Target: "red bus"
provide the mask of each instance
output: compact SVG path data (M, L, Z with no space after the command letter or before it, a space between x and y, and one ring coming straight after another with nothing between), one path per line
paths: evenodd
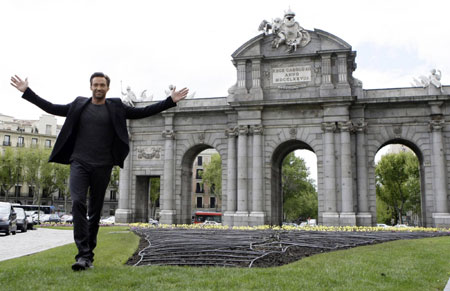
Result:
M220 223L221 223L222 215L222 213L216 212L207 212L197 211L196 213L195 211L194 223L196 224L203 223L206 221L214 221Z

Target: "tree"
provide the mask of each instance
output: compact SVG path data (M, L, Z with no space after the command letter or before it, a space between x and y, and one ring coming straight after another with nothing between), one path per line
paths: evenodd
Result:
M309 178L310 173L303 159L295 156L294 152L292 152L286 156L282 164L282 182L283 204L283 215L285 220L292 221L300 219L305 220L308 218L318 218L318 203L317 192L315 188L313 180Z
M25 169L25 180L29 186L33 188L33 204L41 205L41 191L40 191L43 186L49 186L50 182L51 171L51 165L49 165L47 161L49 156L49 150L35 149L31 150L25 149L24 161Z
M54 171L54 181L55 189L61 193L63 193L62 194L64 198L64 212L67 213L67 200L70 195L68 181L69 176L70 172L70 166L68 165L59 164L53 163Z
M215 195L219 199L221 199L222 193L222 163L221 158L219 154L212 154L210 163L206 164L201 174L201 178L203 179L203 183L210 189L210 193Z
M412 213L420 216L420 180L419 163L417 157L411 152L403 152L399 153L383 155L375 170L376 174L376 194L378 198L386 204L388 212L390 212L395 225L400 219L400 223L403 223L403 217L408 211L412 211Z
M10 191L23 177L23 151L20 149L14 150L10 148L6 148L4 152L0 157L0 191L5 194L5 201L8 201L8 195Z
M150 216L155 219L156 215L157 202L160 197L160 178L158 177L152 177L149 182L150 184L150 201L151 203Z

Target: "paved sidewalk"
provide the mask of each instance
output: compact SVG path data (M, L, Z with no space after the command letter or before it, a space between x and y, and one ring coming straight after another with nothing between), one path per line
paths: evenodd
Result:
M29 230L24 233L19 232L15 235L6 236L3 234L0 235L0 261L2 261L19 257L36 253L45 250L64 245L74 243L73 234L73 230L60 230L40 228L34 230Z

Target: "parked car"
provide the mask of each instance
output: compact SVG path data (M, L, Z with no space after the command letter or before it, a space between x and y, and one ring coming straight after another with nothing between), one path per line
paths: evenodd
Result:
M28 223L27 216L23 208L15 207L13 207L13 208L16 213L16 222L18 231L20 228L21 232L27 232L28 228Z
M387 226L389 225L379 223L378 225L377 223L377 227L388 228L390 228L390 226Z
M60 217L56 214L44 214L40 219L41 223L60 223L61 221Z
M214 221L210 221L206 220L206 221L201 224L204 225L222 225L221 223Z
M73 217L72 215L64 214L66 215L62 215L61 218L61 222L64 223L73 223Z
M33 230L34 225L38 224L37 223L33 217L34 211L30 210L31 211L25 211L27 220L27 225L29 230Z
M101 224L115 224L115 216L110 216L110 217L102 219L100 221Z
M34 210L32 216L32 218L34 222L34 224L40 224L42 220L42 217L46 214L42 211L40 211Z
M405 224L398 224L393 227L397 228L408 228L409 226Z
M4 202L0 202L0 231L6 233L4 234L9 235L11 232L14 236L15 235L17 231L16 217L16 213L13 208L11 204L12 203Z

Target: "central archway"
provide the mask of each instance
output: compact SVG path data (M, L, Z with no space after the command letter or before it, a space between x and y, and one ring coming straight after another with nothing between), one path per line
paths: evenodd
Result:
M307 150L311 151L315 153L311 146L304 142L297 140L288 140L277 147L273 153L271 163L271 175L272 187L271 204L271 208L272 218L270 222L273 225L281 225L283 221L283 202L282 179L282 165L283 161L288 154L296 150Z

